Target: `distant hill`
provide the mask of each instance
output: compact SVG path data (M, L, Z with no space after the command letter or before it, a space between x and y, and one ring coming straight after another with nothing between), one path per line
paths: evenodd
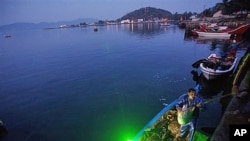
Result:
M52 28L59 27L61 25L76 25L82 23L93 23L98 21L97 19L89 18L81 18L83 19L78 19L70 21L66 21L50 22L52 23L47 22L35 23L27 23L23 22L10 24L6 25L0 26L0 30L11 30L24 29L28 30L26 29L35 29Z
M61 24L72 25L77 24L85 22L86 23L93 23L99 21L98 19L88 18L79 18L81 19L77 19L72 21L60 21L55 23L58 24L63 25Z
M144 7L146 8L142 8L131 12L125 15L118 20L122 20L131 19L129 20L136 19L140 19L149 20L153 18L166 18L170 19L172 16L171 12L167 11L168 10L159 9L151 7Z

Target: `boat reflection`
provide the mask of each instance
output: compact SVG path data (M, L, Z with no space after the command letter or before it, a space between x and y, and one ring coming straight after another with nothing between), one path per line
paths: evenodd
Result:
M242 36L236 36L229 39L223 38L218 38L214 39L205 37L193 36L192 35L192 39L198 43L201 44L205 44L215 42L221 43L222 41L222 43L225 42L230 43L234 43L241 42L242 40Z
M154 37L158 35L163 34L169 31L169 27L170 28L174 27L172 25L168 26L161 26L160 23L156 22L144 22L146 23L141 22L143 23L139 23L123 24L123 25L126 31L130 31L128 32L131 33L142 36L143 37Z
M222 44L226 42L227 43L237 43L242 41L243 40L243 36L232 36L228 39L229 38L212 38L206 37L194 36L187 32L185 32L184 36L184 40L187 41L194 41L198 44L202 44L215 43Z
M232 76L223 76L216 79L211 80L207 80L202 73L201 73L199 77L199 83L201 87L200 87L201 89L200 94L206 97L211 98L211 97L219 94L223 92L225 93L229 93L231 90Z
M200 85L200 89L199 94L200 95L207 101L214 101L218 100L219 101L221 105L221 109L222 113L224 112L232 97L231 92L233 77L234 76L229 75L217 78L218 79L208 80L206 79L202 73L200 73L196 70L192 70L191 73L193 75L193 79L196 83Z

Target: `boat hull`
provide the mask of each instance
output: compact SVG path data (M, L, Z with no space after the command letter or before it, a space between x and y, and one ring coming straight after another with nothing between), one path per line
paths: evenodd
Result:
M195 32L199 35L197 36L204 37L211 38L215 38L219 39L217 38L222 39L230 39L231 36L232 35L226 32L220 32L222 33L214 32L203 32L197 31Z
M151 120L145 125L143 129L141 129L138 133L133 139L132 141L141 141L142 138L146 129L151 128L164 114L168 111L172 109L175 105L177 101L177 99L173 101L165 107Z
M203 74L204 77L208 80L216 79L217 78L223 76L228 75L232 73L235 67L237 62L237 58L235 58L232 64L228 69L224 70L222 70L218 68L215 69L207 67L205 64L206 63L200 63L200 69ZM208 59L210 57L209 55Z
M193 34L196 34L201 37L206 37L218 39L218 38L221 39L230 39L230 38L233 34L234 36L243 35L245 31L249 28L250 28L250 24L245 24L243 25L242 25L236 28L232 29L227 29L226 27L222 27L216 30L216 31L194 30L193 29Z
M211 80L215 79L219 77L225 76L231 73L233 71L220 72L220 73L215 70L208 68L203 67L203 69L201 66L201 70L203 75L207 80Z

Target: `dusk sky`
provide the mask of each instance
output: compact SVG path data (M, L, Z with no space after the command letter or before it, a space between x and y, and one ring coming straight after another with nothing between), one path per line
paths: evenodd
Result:
M216 3L223 1L221 0L0 0L0 26L17 22L30 22L34 23L45 22L53 22L62 21L75 20L81 18L93 18L101 20L115 20L123 16L128 13L143 7L151 7L158 8L170 11L172 13L179 12L177 13L182 13L186 11L196 12L200 13L205 8L209 8L215 6Z

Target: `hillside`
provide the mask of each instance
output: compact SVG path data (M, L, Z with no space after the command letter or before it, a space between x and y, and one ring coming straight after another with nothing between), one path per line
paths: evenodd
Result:
M5 25L0 26L0 31L9 30L26 29L36 29L51 28L55 28L60 26L61 25L74 25L78 24L77 25L81 23L93 23L98 21L98 19L88 18L82 18L78 19L70 21L62 21L47 23L49 22L33 23L22 22L16 23Z
M159 9L151 7L144 7L146 8L142 8L138 10L133 11L127 14L120 18L122 19L119 20L124 20L128 19L132 20L133 19L140 19L149 20L153 18L171 18L172 16L171 12L167 11L168 10Z

